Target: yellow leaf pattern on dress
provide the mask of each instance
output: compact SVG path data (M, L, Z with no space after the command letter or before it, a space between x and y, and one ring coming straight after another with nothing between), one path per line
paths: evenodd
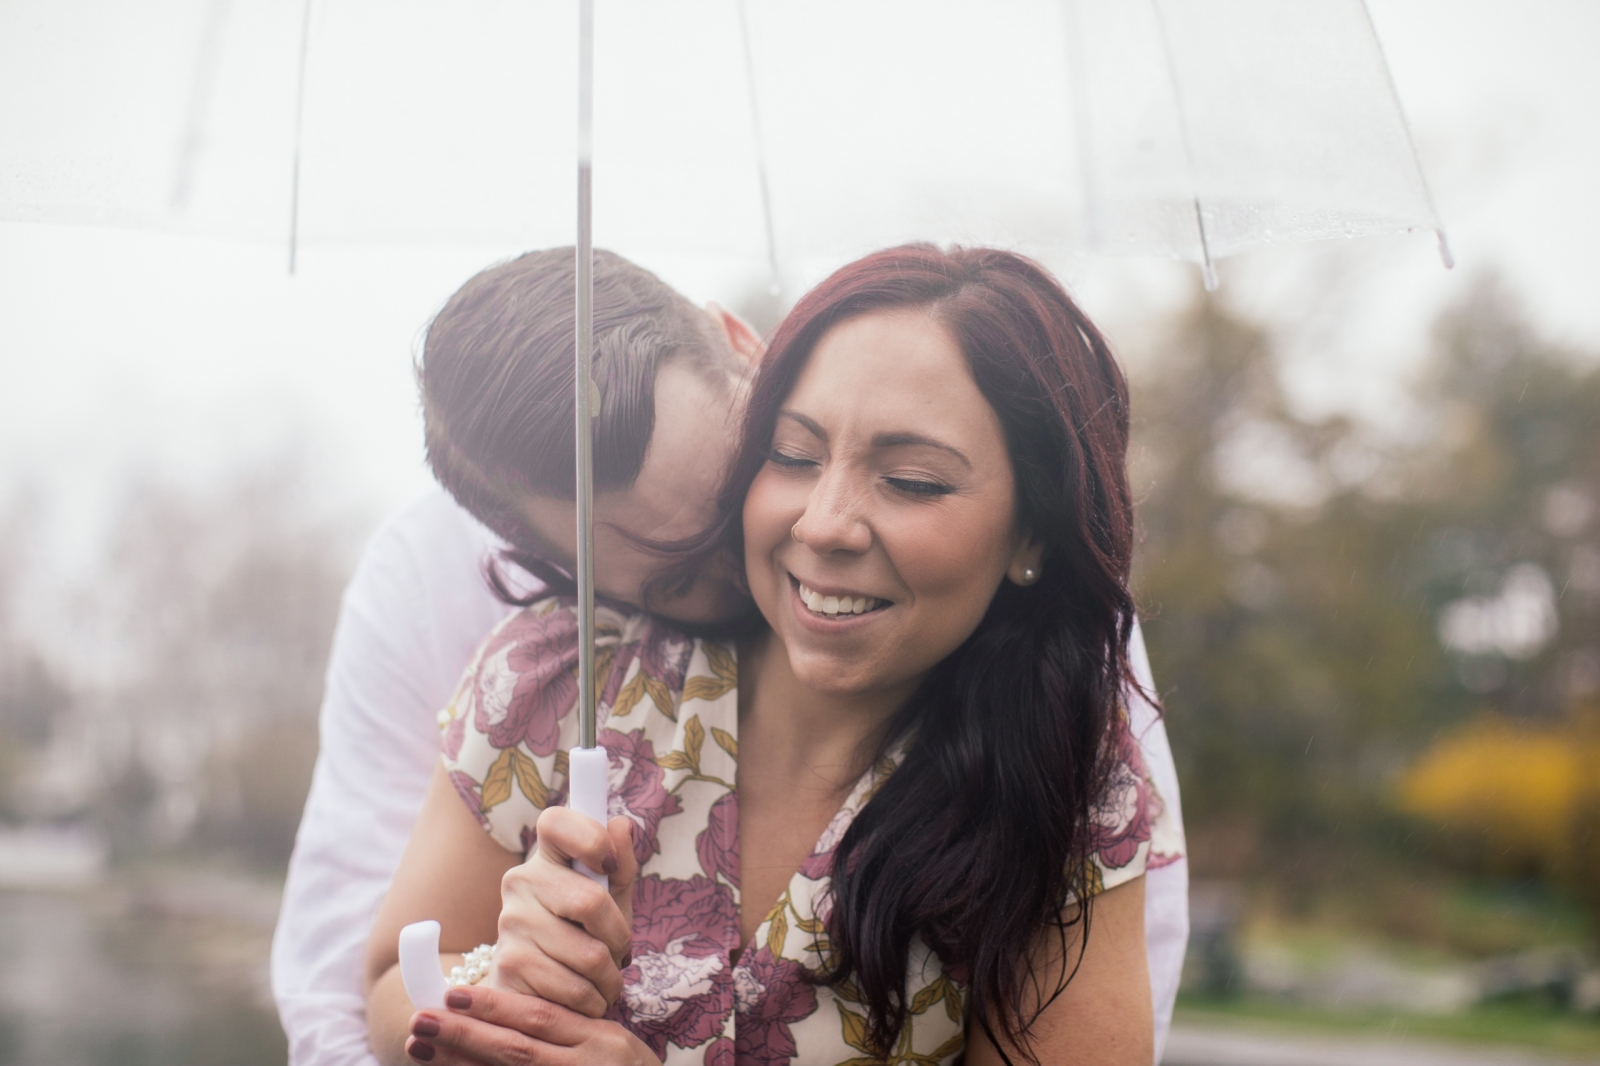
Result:
M962 1050L965 1046L965 1035L964 1030L952 1036L931 1053L922 1059L929 1063L938 1063ZM959 1015L952 1015L952 1020L959 1020Z
M612 707L612 715L616 717L623 717L629 714L645 693L645 676L640 669L624 684L618 693Z
M691 716L685 725L684 754L693 772L699 775L701 754L705 733L698 716Z
M948 987L944 1000L947 1016L951 1021L960 1024L963 1018L962 1003L962 996L959 988L952 982L947 982Z
M694 769L684 753L677 751L671 751L657 757L656 763L663 770L675 770Z
M919 1015L924 1013L933 1005L943 999L944 989L944 982L942 977L925 987L917 993L913 999L909 1009L911 1014Z
M512 753L516 779L523 794L535 807L541 810L548 806L548 789L542 778L535 762L519 748L506 749Z
M767 940L768 948L774 957L782 957L784 944L787 938L788 924L781 902L778 910L771 916Z
M512 793L513 762L515 747L502 750L486 774L483 781L480 804L480 810L486 812L509 799Z
M702 648L714 676L710 677L699 675L686 680L682 699L717 700L734 689L737 684L737 671L733 655L725 647L710 641L702 641Z
M716 743L736 761L738 757L738 746L736 738L724 729L713 726L711 732Z
M647 675L641 670L635 678L642 678L644 687L651 697L657 708L664 716L673 721L677 720L677 710L671 690L665 681Z
M851 1047L870 1055L871 1049L867 1042L867 1028L865 1016L838 1005L840 1015L843 1040ZM874 1057L870 1061L879 1061Z

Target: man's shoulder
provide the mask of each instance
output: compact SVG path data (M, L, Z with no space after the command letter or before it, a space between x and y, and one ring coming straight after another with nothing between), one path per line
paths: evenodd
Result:
M443 565L466 560L476 568L487 555L503 548L504 542L463 508L441 488L432 485L385 519L369 541L364 554L368 558L410 558L424 563L433 562Z
M484 577L484 567L504 544L441 489L434 487L416 497L386 519L369 540L345 594L345 609L377 637L407 645L419 640L426 646L438 645L453 675L460 670L476 641L507 613L508 608L494 597Z

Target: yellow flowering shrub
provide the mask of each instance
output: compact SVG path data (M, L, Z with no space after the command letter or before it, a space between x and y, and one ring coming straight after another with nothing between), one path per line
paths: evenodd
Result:
M1401 809L1482 841L1485 865L1501 869L1533 865L1555 874L1571 872L1580 848L1594 847L1587 826L1579 826L1600 796L1600 731L1593 722L1575 718L1551 727L1520 726L1497 716L1486 715L1440 737L1402 777L1398 798Z

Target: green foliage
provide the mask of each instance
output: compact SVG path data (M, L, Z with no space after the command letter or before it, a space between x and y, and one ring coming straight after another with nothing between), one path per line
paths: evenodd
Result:
M1182 778L1195 867L1200 875L1299 877L1322 881L1350 855L1406 834L1392 803L1397 776L1440 732L1487 708L1520 720L1568 716L1600 689L1600 431L1600 371L1536 337L1490 284L1439 321L1433 354L1413 391L1413 434L1398 443L1348 419L1313 422L1296 416L1280 387L1271 337L1203 295L1177 323L1148 381L1135 381L1135 476L1143 538L1134 580ZM1514 573L1528 586L1519 621L1506 621L1502 601ZM1447 616L1464 638L1447 647L1440 634Z
M1371 1009L1356 1011L1255 999L1220 999L1180 996L1176 1017L1178 1023L1232 1025L1246 1022L1264 1033L1281 1032L1298 1036L1317 1029L1334 1038L1380 1037L1395 1040L1418 1038L1460 1042L1467 1045L1502 1044L1571 1054L1592 1055L1600 1052L1600 1020L1573 1015L1557 1006L1538 1002L1514 1001L1483 1004L1459 1014L1422 1015Z

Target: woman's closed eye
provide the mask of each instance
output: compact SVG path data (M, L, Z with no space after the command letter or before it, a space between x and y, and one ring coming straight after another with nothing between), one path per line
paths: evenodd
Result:
M772 464L781 468L797 470L817 466L817 461L802 455L796 454L774 447L769 452L768 459Z
M927 497L943 496L955 491L954 487L939 481L913 477L885 476L884 480L896 489L909 495Z

